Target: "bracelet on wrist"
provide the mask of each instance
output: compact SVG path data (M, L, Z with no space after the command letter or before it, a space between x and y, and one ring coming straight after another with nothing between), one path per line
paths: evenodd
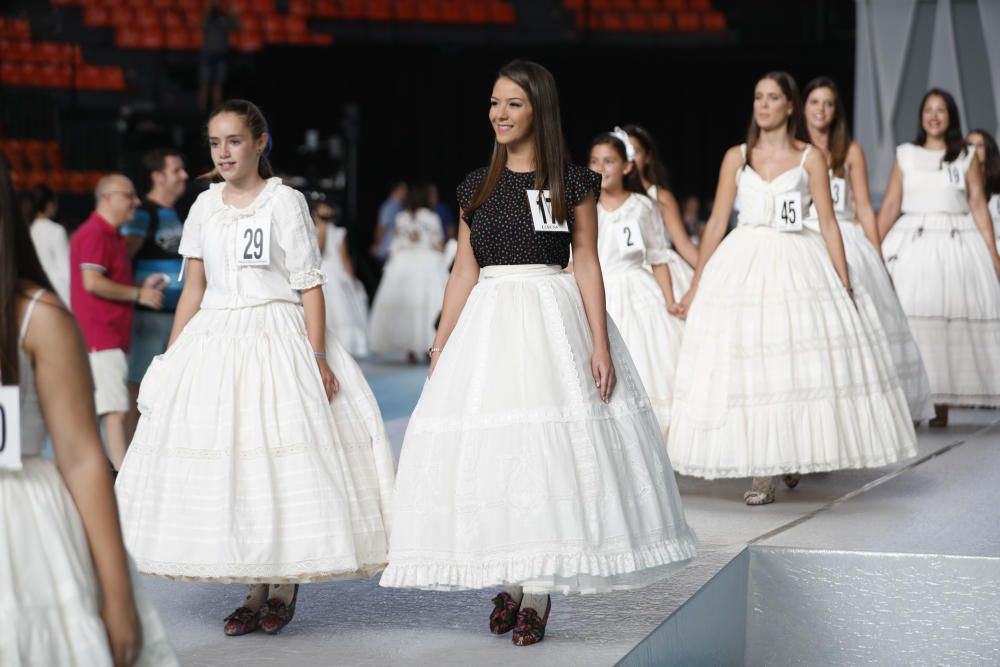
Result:
M442 348L432 346L428 349L427 354L429 356L433 356L433 354L441 352Z
M324 352L320 352L314 351L313 354L315 358L322 359L326 359L326 353Z
M137 286L134 287L134 288L132 301L136 303L139 302L141 294L141 288Z

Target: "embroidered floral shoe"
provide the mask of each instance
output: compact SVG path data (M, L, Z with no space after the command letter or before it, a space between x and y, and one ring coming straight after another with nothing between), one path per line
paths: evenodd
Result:
M519 603L515 601L509 593L505 592L501 592L491 600L495 607L490 615L489 624L490 630L493 634L502 635L512 630L515 624L519 606Z
M291 601L288 605L283 601L273 598L269 599L261 609L260 616L260 626L261 630L268 634L275 634L288 624L294 616L299 586L296 583Z
M744 494L744 500L746 505L753 506L766 505L774 502L775 498L775 482L774 477L753 477L751 490Z
M544 615L540 618L536 610L529 608L518 610L516 623L513 630L512 643L518 646L526 646L538 643L544 638L547 622L551 608L551 598L550 595L547 599Z
M255 631L260 626L260 612L241 606L225 618L224 634L228 636L241 636Z

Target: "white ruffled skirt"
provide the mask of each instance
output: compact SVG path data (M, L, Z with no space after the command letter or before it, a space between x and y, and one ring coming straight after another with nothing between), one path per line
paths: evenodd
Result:
M182 579L277 583L365 577L380 571L386 562L393 473L392 456L378 410L357 366L340 345L328 351L329 364L343 386L332 403L327 400L306 334L302 306L273 301L263 306L230 310L200 310L171 348L153 361L140 388L139 405L142 416L116 484L126 542L141 572Z
M905 214L896 222L883 242L883 252L899 298L929 375L932 397L935 403L989 407L1000 406L1000 285L983 238L969 215L955 214Z
M325 298L327 327L333 334L338 342L354 357L364 357L368 355L368 299L361 282L340 271L332 275L328 274L329 279L323 288Z
M835 273L820 235L810 230L787 234L765 227L740 226L721 243L705 269L687 320L679 361L668 446L671 462L680 473L706 478L764 476L880 466L915 455L915 436L907 404L872 299L861 285L855 290L856 309Z
M663 293L652 274L637 266L633 269L604 274L607 311L619 330L645 389L665 440L669 426L676 366L684 331L683 321L668 312Z
M54 464L40 457L24 457L22 471L0 471L0 548L4 552L0 562L0 607L4 620L0 625L0 667L110 667L112 660L105 627L100 616L101 590L80 515ZM143 648L136 665L140 667L171 667L179 663L167 639L156 611L145 595L137 576L132 568L133 589L143 633Z
M839 222L852 284L862 286L872 299L884 331L900 382L906 396L912 419L918 421L932 418L934 414L933 402L930 396L930 384L919 349L910 330L909 323L878 253L867 238L861 225L853 222Z
M609 322L612 358L619 382L608 405L601 401L591 371L592 337L574 278L552 266L485 266L410 420L400 458L389 565L381 577L381 586L455 590L519 584L535 590L590 593L639 587L674 573L695 555L695 540L688 527L655 416L616 328Z
M423 355L432 344L435 334L435 322L440 312L448 276L443 254L437 251L418 248L398 252L392 255L386 265L381 282L374 297L369 326L369 345L372 352L383 354L407 352Z

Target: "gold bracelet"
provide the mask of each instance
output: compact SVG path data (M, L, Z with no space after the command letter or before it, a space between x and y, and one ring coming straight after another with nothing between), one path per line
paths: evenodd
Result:
M427 352L428 356L432 356L435 353L439 353L441 352L441 348L437 348L433 346L429 348Z

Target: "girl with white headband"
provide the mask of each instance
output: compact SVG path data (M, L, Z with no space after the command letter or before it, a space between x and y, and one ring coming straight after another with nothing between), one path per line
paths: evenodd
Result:
M653 201L646 194L635 165L635 153L624 130L616 127L613 132L600 135L592 142L590 153L590 169L601 174L601 194L597 205L598 221L598 254L603 274L608 312L620 331L649 397L665 440L668 430L677 358L683 333L683 321L677 317L680 311L673 295L668 253L669 247ZM652 272L643 270L644 261L651 266Z

